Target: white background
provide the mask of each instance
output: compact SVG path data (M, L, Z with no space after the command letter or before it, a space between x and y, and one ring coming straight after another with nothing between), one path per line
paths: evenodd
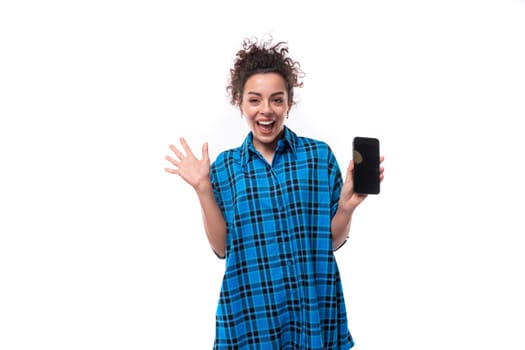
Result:
M291 55L300 61L306 74L304 88L297 92L298 104L290 115L289 126L300 134L328 141L344 170L348 162L353 135L380 137L386 172L381 195L368 198L355 214L350 241L336 254L342 275L351 329L359 350L410 349L525 349L524 225L523 220L523 127L519 126L525 116L525 2L521 0L363 1L336 2L272 1L105 1L2 1L0 8L0 349L210 349L214 338L214 317L224 265L210 250L201 225L197 198L181 179L163 172L168 145L184 135L198 154L203 141L209 141L211 156L241 143L248 131L238 111L228 104L225 88L229 69L243 38L271 33L276 40L288 40Z

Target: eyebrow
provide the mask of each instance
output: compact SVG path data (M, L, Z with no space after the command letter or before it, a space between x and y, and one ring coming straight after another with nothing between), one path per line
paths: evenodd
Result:
M280 91L278 92L273 93L269 96L272 97L279 95L284 95L285 93L284 91ZM249 91L248 90L247 94L250 94L258 96L262 96L262 94L257 92Z

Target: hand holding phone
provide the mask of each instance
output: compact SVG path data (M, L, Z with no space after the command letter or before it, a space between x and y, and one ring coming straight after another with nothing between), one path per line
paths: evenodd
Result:
M379 194L380 190L380 162L379 141L377 138L363 137L355 137L353 141L353 157L354 163L353 178L354 192L361 194Z

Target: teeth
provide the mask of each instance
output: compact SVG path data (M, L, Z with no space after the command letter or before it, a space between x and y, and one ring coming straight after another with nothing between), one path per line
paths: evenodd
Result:
M258 123L261 125L268 126L274 123L273 121L259 121Z

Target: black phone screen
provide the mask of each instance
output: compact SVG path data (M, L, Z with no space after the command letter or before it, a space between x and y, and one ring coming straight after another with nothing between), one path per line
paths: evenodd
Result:
M353 157L354 163L353 178L354 192L362 194L377 194L380 192L379 169L380 165L379 144L379 140L376 138L364 137L355 137L353 141Z

